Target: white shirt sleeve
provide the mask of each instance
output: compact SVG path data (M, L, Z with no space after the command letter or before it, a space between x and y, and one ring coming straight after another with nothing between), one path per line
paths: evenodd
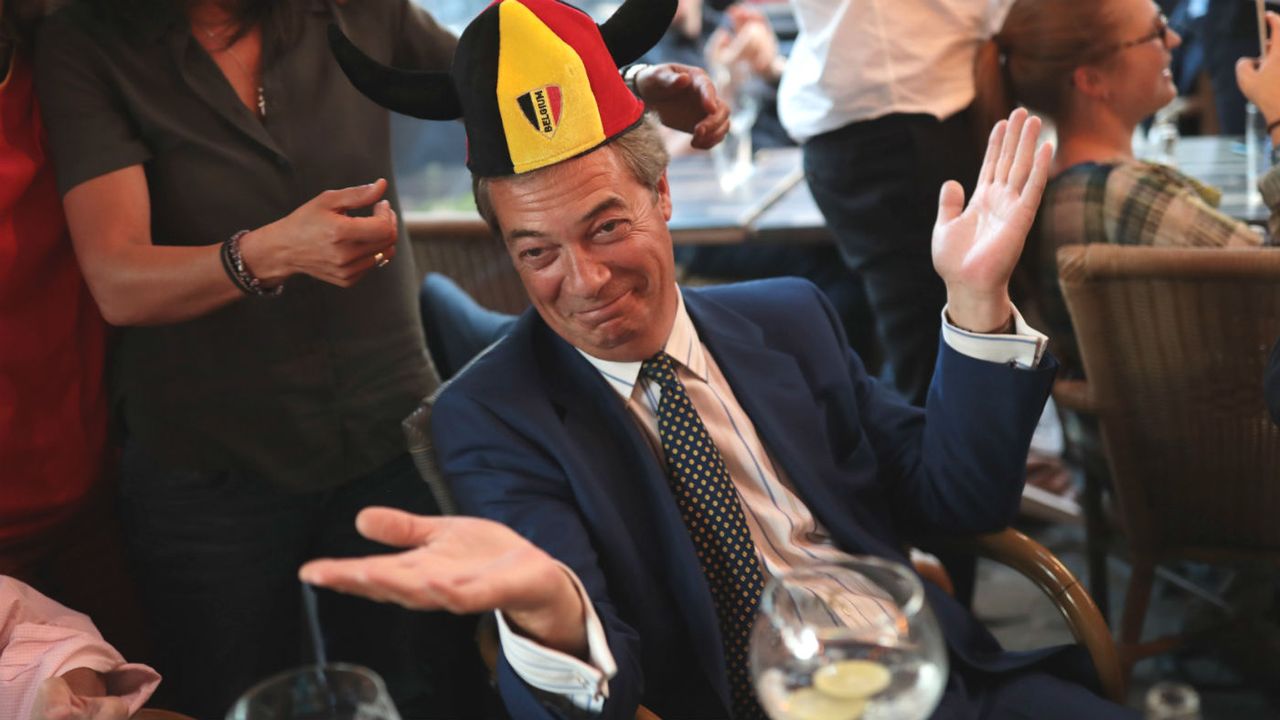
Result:
M567 654L546 647L512 629L501 612L495 611L500 643L504 654L515 673L532 687L551 693L564 696L576 707L594 713L600 712L608 696L608 682L617 672L616 663L609 649L603 627L583 586L571 569L561 564L562 568L570 578L578 592L584 607L589 660L585 661Z
M954 350L975 359L1002 364L1012 364L1022 368L1033 368L1039 365L1048 339L1046 335L1029 326L1015 307L1013 311L1015 331L1011 334L980 334L958 328L950 323L945 306L942 312L942 332L944 341Z

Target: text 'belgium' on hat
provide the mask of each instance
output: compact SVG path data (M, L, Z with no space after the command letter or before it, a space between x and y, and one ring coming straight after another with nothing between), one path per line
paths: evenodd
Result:
M641 122L645 105L627 89L617 69L636 60L660 40L674 14L678 0L628 0L599 27L587 14L558 0L495 0L461 34L450 73L405 71L380 64L356 47L335 25L330 27L330 44L338 63L354 85L375 102L397 112L436 121L463 118L468 138L468 167L477 175L491 177L528 172L576 157L604 144Z

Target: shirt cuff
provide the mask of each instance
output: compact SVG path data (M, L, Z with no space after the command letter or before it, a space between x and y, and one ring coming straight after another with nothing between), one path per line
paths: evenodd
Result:
M1013 334L981 334L961 329L950 323L945 306L942 312L942 331L944 342L954 350L973 359L1002 364L1012 364L1018 367L1030 369L1038 366L1048 340L1047 336L1027 324L1017 308L1013 307L1014 329Z
M544 646L512 629L500 611L495 611L500 643L505 657L516 674L530 686L546 692L566 697L576 708L599 714L608 696L608 682L617 672L615 660L609 649L603 627L591 601L580 581L572 570L561 564L577 590L584 608L589 661L585 661L562 652Z

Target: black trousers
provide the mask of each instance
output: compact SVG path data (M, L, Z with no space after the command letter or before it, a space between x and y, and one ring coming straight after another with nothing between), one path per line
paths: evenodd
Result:
M923 405L932 376L937 352L941 310L945 302L945 288L932 266L930 243L941 184L951 178L961 182L970 196L977 177L983 150L970 127L967 111L942 121L928 115L893 115L851 124L808 140L803 146L805 174L815 200L835 236L845 264L861 278L874 319L883 359L882 377L912 404Z
M238 695L274 673L312 660L303 627L298 567L311 557L358 556L392 551L358 535L353 525L357 511L371 505L393 506L420 514L438 514L438 509L407 454L334 490L304 494L286 493L260 478L229 472L183 471L160 467L143 448L127 446L122 465L121 507L126 536L143 593L143 606L159 653L154 663L164 678L157 704L203 719L221 718ZM329 661L362 664L381 675L404 719L477 717L485 715L493 700L474 640L474 619L416 611L318 590L319 613Z

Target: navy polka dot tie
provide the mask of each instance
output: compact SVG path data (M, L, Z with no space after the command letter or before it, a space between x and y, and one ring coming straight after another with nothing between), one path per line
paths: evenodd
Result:
M642 364L641 375L661 386L662 392L658 413L659 436L667 467L669 481L712 594L721 632L735 720L767 718L755 699L748 663L748 646L750 631L763 588L763 575L741 504L723 460L674 370L672 358L662 351Z

